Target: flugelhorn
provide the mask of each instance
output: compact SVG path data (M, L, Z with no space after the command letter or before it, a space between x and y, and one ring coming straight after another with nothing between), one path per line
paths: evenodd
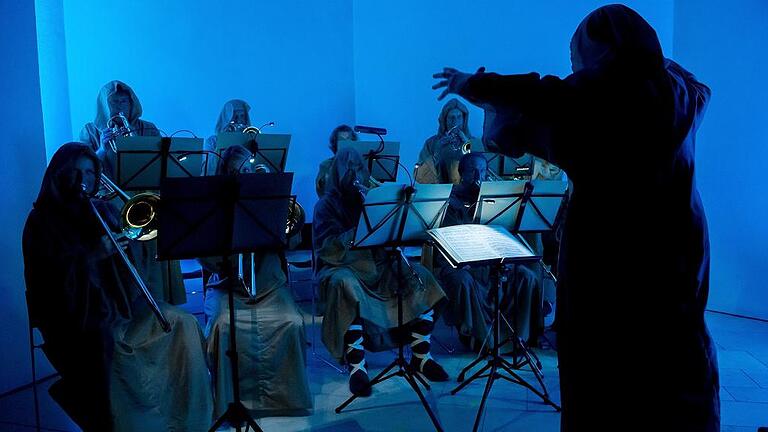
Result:
M466 141L462 137L460 132L459 126L453 126L446 134L446 139L448 139L448 143L453 151L460 153L463 155L471 152L471 142L468 138Z
M133 136L134 134L130 128L130 124L127 119L121 111L119 113L111 117L107 122L107 128L112 132L115 137L120 137ZM108 141L108 143L113 152L117 153L116 143L114 138Z

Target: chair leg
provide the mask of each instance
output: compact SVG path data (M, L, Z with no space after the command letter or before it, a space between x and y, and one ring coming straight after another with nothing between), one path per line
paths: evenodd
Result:
M30 354L31 361L32 385L34 404L35 419L36 431L40 432L41 428L40 420L39 403L37 388L36 367L36 363L35 352L36 346L34 340L34 330L30 325L29 330Z

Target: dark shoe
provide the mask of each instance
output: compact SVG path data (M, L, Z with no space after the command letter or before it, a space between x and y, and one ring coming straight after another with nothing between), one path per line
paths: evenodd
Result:
M351 393L356 396L361 397L367 397L371 395L372 391L369 378L367 373L362 370L358 370L351 374L349 380L349 388Z
M410 366L416 371L421 372L430 382L444 382L449 380L449 376L440 364L430 357L423 360L415 355L411 357Z

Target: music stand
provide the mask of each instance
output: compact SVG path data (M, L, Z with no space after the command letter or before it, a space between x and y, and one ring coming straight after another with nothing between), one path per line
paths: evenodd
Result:
M526 180L532 177L535 158L530 154L526 154L519 158L512 158L504 155L501 166L501 169L498 173L503 177L508 177L517 180Z
M452 186L448 184L422 185L417 189L412 185L394 184L371 189L366 197L362 212L352 243L352 248L370 248L385 247L390 260L397 259L398 282L404 280L404 265L421 282L416 273L403 253L401 246L419 244L429 239L426 230L439 226L445 213ZM419 387L417 381L429 391L430 385L410 367L404 356L404 346L402 338L398 338L398 353L396 358L374 378L370 382L370 387L396 376L404 378L418 396L437 431L443 431L442 427ZM403 328L402 291L399 287L397 291L398 329ZM335 409L338 414L359 396L353 395ZM396 366L397 370L387 375Z
M131 136L116 138L116 182L123 190L132 191L158 190L162 179L169 177L198 177L203 158L208 156L202 149L202 139L184 137Z
M384 141L382 140L378 142L374 141L357 141L343 140L338 142L338 149L349 148L355 149L365 159L371 177L380 182L397 182L400 142Z
M543 380L540 361L517 334L515 330L501 313L499 301L501 291L506 278L506 265L501 261L494 266L494 278L496 282L496 290L494 298L494 317L492 324L493 343L489 350L481 350L481 354L463 369L457 378L460 384L450 392L454 395L473 381L480 378L488 378L475 421L473 431L478 430L488 396L495 380L502 379L526 387L559 412L561 408L551 400ZM567 186L564 182L530 181L508 181L504 182L484 182L481 187L476 208L475 220L484 225L501 225L525 244L519 232L542 232L553 226ZM512 364L501 356L500 348L510 342L513 342L513 351L522 353L523 362ZM541 392L514 371L526 365L530 368L542 389ZM500 340L502 319L506 324L511 335L505 340ZM466 373L487 358L486 364L469 378L465 380ZM550 183L563 183L562 192L558 194L561 186ZM537 186L542 188L541 193L536 190ZM505 372L510 376L502 375L499 371ZM532 213L532 217L525 214Z
M252 132L222 132L217 135L217 146L216 150L219 154L228 147L236 145L240 145L251 151L255 159L254 164L264 164L271 173L284 172L287 160L287 156L291 138L291 134L267 134Z
M268 174L243 174L235 176L211 176L181 179L168 178L163 181L161 188L162 199L158 244L158 255L166 259L179 259L214 256L222 256L223 268L231 271L230 255L265 250L280 250L287 247L285 224L288 214L292 173L272 173ZM237 432L241 431L241 424L245 424L245 430L262 431L241 401L233 290L236 285L233 281L228 292L230 348L227 352L232 369L233 399L226 410L215 422L209 431L214 432L226 422L235 425Z
M499 178L501 177L500 173L502 172L504 160L505 157L499 153L495 153L487 151L480 151L476 153L482 154L485 158L487 162L487 169L489 178Z

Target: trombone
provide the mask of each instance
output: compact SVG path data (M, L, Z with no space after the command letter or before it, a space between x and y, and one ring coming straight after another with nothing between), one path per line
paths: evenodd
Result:
M124 203L120 213L120 230L126 237L132 240L144 241L148 241L156 238L158 225L157 212L160 202L160 198L158 194L151 192L141 192L132 197L120 188L106 175L103 172L100 178L102 189L106 191L99 199L108 201L115 197L119 197Z
M171 331L171 326L148 289L135 267L130 261L124 250L118 242L112 230L100 213L91 199L88 199L91 210L100 222L111 242L113 244L137 285L163 330L167 333ZM124 191L120 190L109 178L102 174L101 179L102 183L112 184L116 193L127 196ZM82 191L87 195L87 185L81 184ZM121 214L125 214L128 206L126 203ZM141 193L132 199L135 200ZM128 204L133 200L129 199ZM156 219L153 212L153 219Z

